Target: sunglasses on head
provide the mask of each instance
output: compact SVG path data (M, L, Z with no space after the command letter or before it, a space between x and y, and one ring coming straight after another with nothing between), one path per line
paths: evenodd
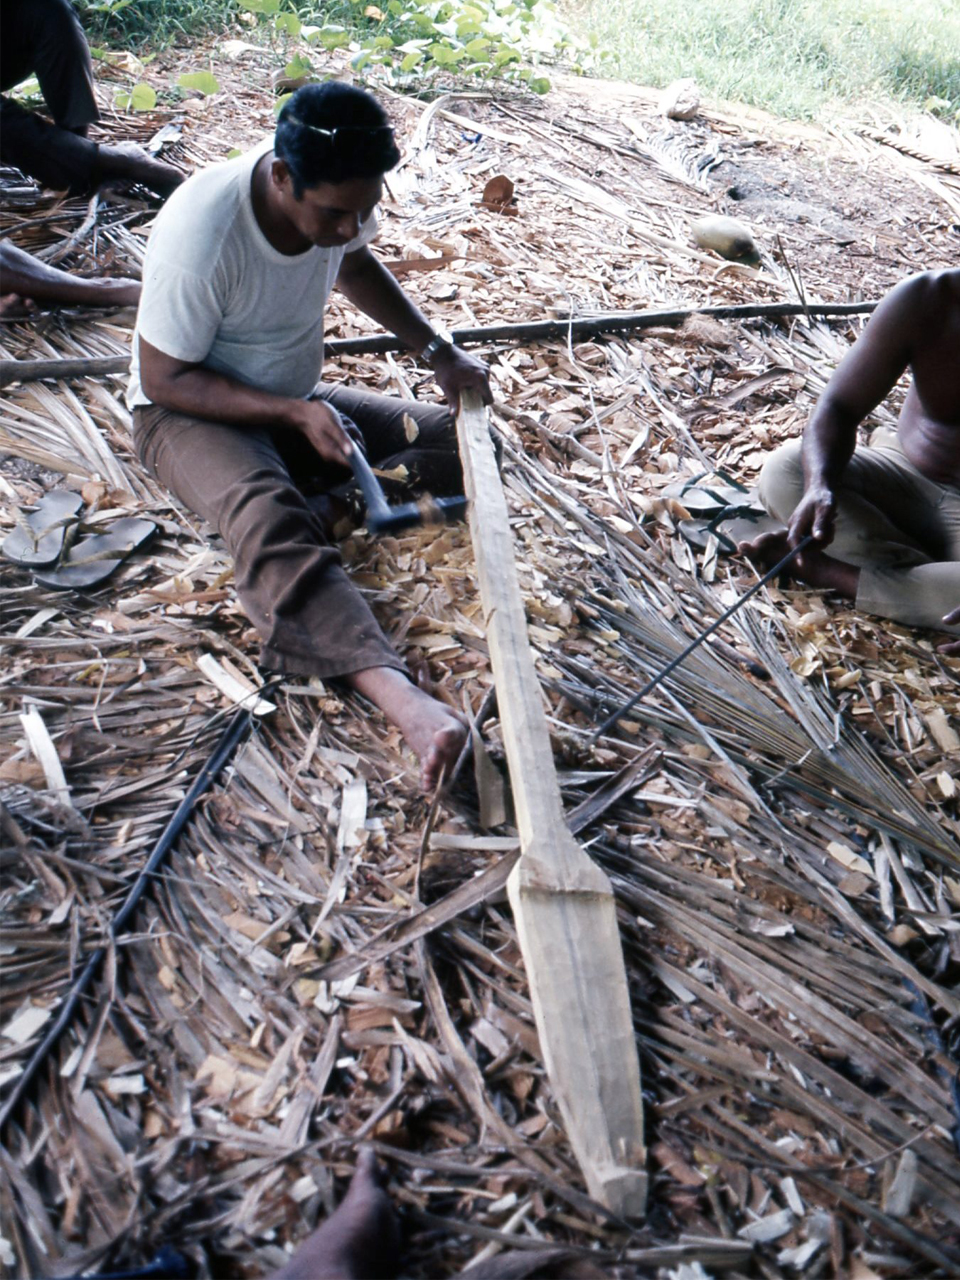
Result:
M329 129L307 123L292 115L287 115L285 122L327 138L333 145L340 134L348 134L355 138L364 137L373 137L384 134L393 134L393 127L389 125L374 126L352 125L343 125Z

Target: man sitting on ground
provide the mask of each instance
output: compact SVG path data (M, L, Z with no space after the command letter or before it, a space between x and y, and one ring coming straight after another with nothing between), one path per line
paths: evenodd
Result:
M0 50L0 90L7 91L34 73L53 123L6 96L0 97L0 160L35 178L43 186L82 195L113 178L138 183L164 197L184 180L178 169L156 160L134 143L99 144L87 138L88 127L99 120L89 49L82 29L69 0L2 0L3 29Z
M885 297L822 394L801 439L781 447L764 465L758 488L763 506L785 526L740 545L740 550L763 565L772 565L810 533L815 542L796 556L789 570L801 581L855 601L859 609L909 625L944 629L960 635L960 596L960 269L919 274L896 287ZM866 447L856 447L857 426L885 398L908 367L913 377L895 430L877 429ZM956 653L960 646L952 641L943 651Z
M332 490L348 479L351 443L340 414L356 424L372 463L383 469L404 467L412 483L437 496L463 491L454 424L448 409L320 383L324 306L334 282L353 303L422 356L453 407L463 389L474 388L489 400L485 366L439 336L367 246L375 235L383 175L400 160L391 129L379 104L365 92L337 81L300 88L280 112L274 143L196 175L177 191L158 216L146 254L128 401L133 409L135 443L145 464L187 505L218 529L234 559L237 594L261 636L263 665L286 673L343 679L381 708L421 759L423 789L431 790L459 753L466 732L457 714L416 687L347 575L303 489Z

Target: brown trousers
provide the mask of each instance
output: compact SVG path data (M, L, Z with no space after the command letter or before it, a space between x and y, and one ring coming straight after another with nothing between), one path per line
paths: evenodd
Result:
M351 479L349 470L323 461L301 436L288 430L239 427L202 420L151 405L134 409L134 441L141 460L181 501L218 530L234 560L237 595L262 640L261 664L269 670L331 678L378 666L407 670L344 571L339 550L330 544L305 494L335 490ZM408 401L338 386L318 388L317 394L355 422L364 439L369 460L379 468L407 467L410 488L443 497L464 491L453 418L445 407ZM419 434L409 443L404 418L415 421Z
M91 57L82 28L68 0L2 0L3 37L0 46L0 88L5 91L35 73L53 124L9 98L0 98L0 160L37 179L44 186L57 190L84 191L95 185L99 154L96 144L73 132L100 119L95 99Z
M960 634L960 627L943 627L942 616L960 604L960 490L928 479L908 461L893 430L882 428L873 433L869 446L856 449L842 476L838 497L836 535L828 551L837 558L861 568L856 604L861 610L909 625L922 626ZM786 525L804 493L801 441L792 441L772 454L763 467L758 488L760 499L768 512Z

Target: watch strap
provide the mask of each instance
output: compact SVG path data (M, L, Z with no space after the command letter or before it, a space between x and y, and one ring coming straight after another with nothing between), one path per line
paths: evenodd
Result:
M454 345L452 336L447 331L439 331L422 350L419 359L430 367L438 354L444 349Z

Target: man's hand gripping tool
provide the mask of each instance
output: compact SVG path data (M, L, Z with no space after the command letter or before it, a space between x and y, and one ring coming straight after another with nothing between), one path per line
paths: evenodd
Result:
M356 482L361 490L366 504L365 526L373 534L394 533L407 528L454 522L465 518L468 500L463 496L440 498L424 497L417 501L391 506L387 502L380 483L359 447L355 443L349 459Z

